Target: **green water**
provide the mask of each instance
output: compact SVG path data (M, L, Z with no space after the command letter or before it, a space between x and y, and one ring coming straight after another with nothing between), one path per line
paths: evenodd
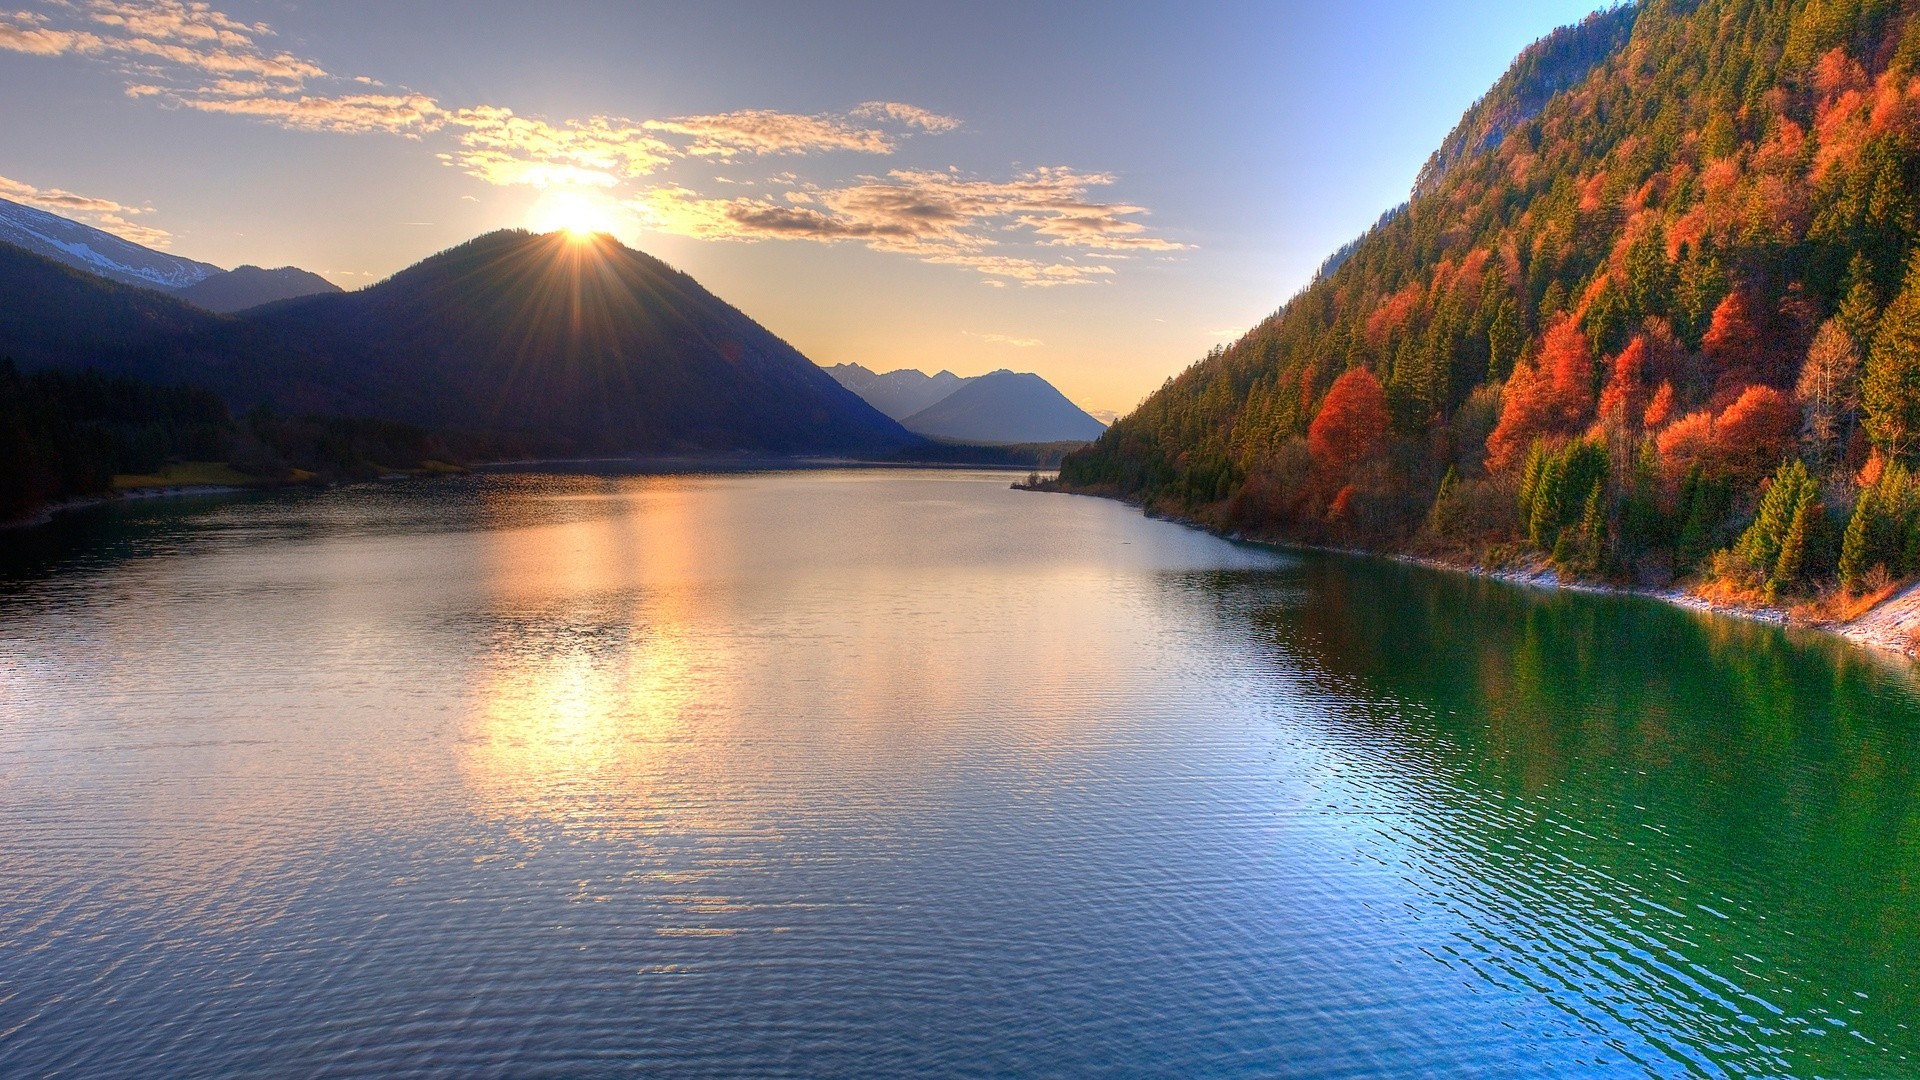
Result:
M717 476L503 476L93 510L0 546L0 1075L392 1075L1920 1075L1920 703L1906 665L1836 642L1635 599L1531 590L1374 559L1238 546L1099 500L1009 491L1005 473L854 470Z

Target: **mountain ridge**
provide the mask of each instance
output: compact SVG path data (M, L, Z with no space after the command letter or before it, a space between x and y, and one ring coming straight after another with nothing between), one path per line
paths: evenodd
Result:
M1105 426L1070 401L1040 375L1001 369L966 380L956 390L901 422L908 430L932 438L990 444L1091 441L1105 431Z
M247 265L230 270L147 247L110 232L34 207L0 197L0 243L7 243L76 269L120 284L151 289L175 296L217 313L229 313L275 300L341 290L320 276L292 266L269 270Z
M933 376L909 367L880 374L857 364L838 364L826 369L831 376L915 433L942 440L991 445L1085 442L1097 437L1106 425L1071 402L1040 375L1001 369L984 375L964 378L944 370ZM987 387L975 389L984 379ZM964 390L967 396L954 400Z
M167 384L192 383L216 390L235 408L379 417L447 431L490 432L534 452L559 454L673 451L862 454L887 453L921 441L841 386L786 343L675 269L604 237L588 241L504 229L436 254L365 290L284 300L231 317L209 313L162 293L119 285L9 245L0 245L0 286L33 301L0 309L0 351L28 366L99 370Z

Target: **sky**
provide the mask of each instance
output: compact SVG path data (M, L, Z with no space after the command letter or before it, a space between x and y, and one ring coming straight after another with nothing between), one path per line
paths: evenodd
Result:
M1038 372L1095 413L1126 412L1170 376L1278 308L1330 253L1403 199L1429 153L1526 44L1592 10L1596 0L1379 0L1219 3L602 2L218 0L12 0L0 24L0 193L215 265L299 265L356 289L478 234L505 227L605 230L683 270L819 362L977 374L1003 367Z

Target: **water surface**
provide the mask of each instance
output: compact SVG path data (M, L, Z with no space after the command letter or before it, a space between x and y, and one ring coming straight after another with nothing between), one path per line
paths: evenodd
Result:
M94 512L7 542L0 602L0 1075L1137 1073L1303 1075L1892 1075L1920 1071L1919 707L1906 674L1853 648L1632 599L1535 592L1374 560L1240 547L1103 501L1008 491L1005 473L850 471L676 477L500 476Z

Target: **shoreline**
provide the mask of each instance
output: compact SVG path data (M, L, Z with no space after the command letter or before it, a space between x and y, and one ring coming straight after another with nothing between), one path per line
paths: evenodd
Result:
M21 529L47 525L61 514L129 501L165 498L236 494L259 490L258 488L229 485L182 485L157 488L137 488L105 495L80 497L47 504L26 517L0 522L0 530Z
M981 471L1023 475L1034 471L1031 466L998 463L932 462L819 458L661 456L657 457L606 457L559 459L527 459L479 463L450 472L429 475L505 474L606 475L632 475L637 476L799 471L821 471L877 468L906 470ZM28 516L0 522L0 531L31 528L50 524L58 515L131 500L241 494L289 486L285 484L237 485L212 485L208 484L138 488L64 500L42 506ZM422 474L404 471L375 478L380 482L419 478Z
M1459 573L1528 588L1638 597L1698 612L1824 634L1870 650L1912 662L1920 659L1920 583L1908 584L1854 619L1843 623L1798 621L1785 608L1734 604L1711 600L1680 588L1642 588L1564 579L1542 560L1524 567L1489 567L1473 562L1414 553L1328 546L1281 539L1268 539L1225 530L1185 517L1155 512L1135 500L1113 495L1055 487L1031 488L1016 484L1017 489L1107 499L1133 506L1149 517L1205 531L1228 540L1278 549L1290 548L1387 559L1438 571Z
M1920 628L1920 585L1910 585L1894 593L1855 619L1844 622L1823 622L1796 620L1787 608L1727 603L1711 600L1680 588L1650 589L1561 579L1557 571L1543 565L1525 568L1494 568L1411 554L1365 552L1433 569L1453 571L1527 587L1646 598L1694 611L1829 635L1881 652L1894 654L1910 661L1920 658L1920 642L1913 633Z

